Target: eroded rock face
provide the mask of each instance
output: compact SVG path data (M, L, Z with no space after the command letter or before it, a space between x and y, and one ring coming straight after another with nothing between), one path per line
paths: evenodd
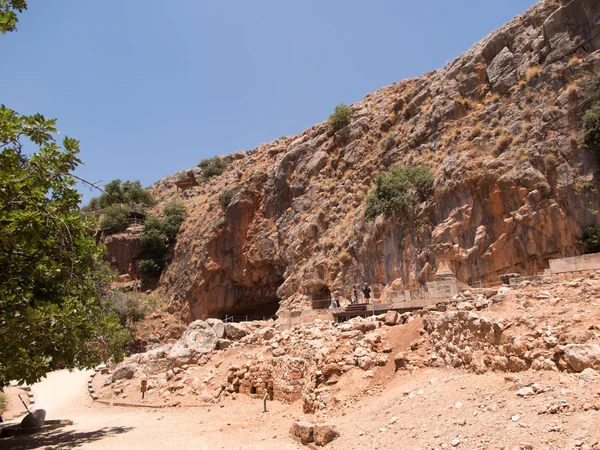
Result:
M255 320L269 317L278 310L292 311L314 307L335 290L350 299L350 287L358 281L371 283L375 294L384 296L391 285L394 289L415 288L432 279L442 259L462 283L496 281L504 273L534 274L546 268L548 259L581 254L578 238L586 227L600 224L596 206L600 200L595 175L597 165L595 153L578 145L581 116L600 88L599 15L596 0L572 0L563 6L559 2L542 1L470 49L445 68L383 88L351 106L352 122L334 135L323 122L295 137L278 139L248 152L244 158L229 158L230 170L182 195L189 212L173 250L172 261L159 282L172 296L172 304L186 313L188 319L256 313ZM364 220L365 199L377 174L393 164L406 165L427 164L435 174L434 194L411 211L390 220ZM176 194L172 176L154 185L159 208ZM225 188L237 191L225 212L219 206L218 197Z
M125 232L107 236L103 239L107 249L107 253L106 258L113 268L121 274L127 274L133 277L138 276L137 265L142 255L142 247L139 239L141 231L141 227L134 229L130 229Z

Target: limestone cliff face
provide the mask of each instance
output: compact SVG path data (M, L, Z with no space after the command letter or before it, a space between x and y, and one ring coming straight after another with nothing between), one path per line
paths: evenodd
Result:
M240 152L227 157L230 168L225 174L178 195L173 176L160 181L153 187L155 195L163 201L182 195L189 212L178 238L171 265L161 278L161 286L171 294L174 302L186 307L190 319L252 311L266 315L277 309L302 309L337 288L347 297L353 282L368 282L380 291L384 286L417 287L432 277L440 261L447 261L461 282L498 280L498 275L509 272L533 273L545 269L549 258L580 254L577 240L586 226L600 225L596 154L580 146L580 118L600 91L600 0L574 0L566 2L543 1L501 28L443 69L385 87L352 106L352 123L334 135L323 122L296 136L261 145L248 153ZM434 196L407 216L369 222L364 221L365 200L377 174L393 165L427 164L436 174ZM237 191L225 212L219 207L218 198L225 187Z

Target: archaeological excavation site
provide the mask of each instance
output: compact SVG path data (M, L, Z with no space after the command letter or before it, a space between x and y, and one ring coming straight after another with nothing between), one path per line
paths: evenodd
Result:
M541 0L442 68L383 87L351 105L338 105L329 119L293 136L284 136L250 150L213 158L156 182L147 190L153 201L126 211L123 227L107 226L114 207L92 202L85 213L99 219L95 240L106 247L106 260L116 274L111 295L146 306L141 317L128 316L126 324L133 337L124 361L99 367L88 381L91 408L134 408L147 416L168 418L180 411L200 417L197 427L207 433L231 433L241 439L220 448L242 448L246 431L261 439L255 448L408 449L600 449L600 58L600 0Z
M151 212L158 215L174 199L185 205L187 215L169 251L169 263L159 276L148 277L139 269L144 256L139 226L103 238L122 288L167 298L164 309L154 311L136 331L140 352L93 377L93 399L101 403L165 407L207 406L227 408L239 401L249 401L258 409L273 404L291 405L289 438L301 444L345 448L587 448L599 448L600 373L600 272L598 172L600 127L591 139L587 125L600 100L600 4L594 0L542 1L493 33L444 68L382 88L346 108L347 120L338 126L332 118L301 133L220 158L226 170L202 183L203 165L158 181L150 190L157 201ZM148 380L144 403L139 399L139 380Z

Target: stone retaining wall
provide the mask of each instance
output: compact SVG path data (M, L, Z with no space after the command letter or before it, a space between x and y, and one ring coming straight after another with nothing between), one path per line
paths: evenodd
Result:
M428 363L433 366L465 367L479 373L483 373L491 369L501 371L519 372L530 368L556 370L555 353L553 349L557 344L556 339L535 332L514 336L507 332L513 324L502 320L486 318L469 311L452 311L444 313L431 313L423 317L424 328L429 333L432 351Z

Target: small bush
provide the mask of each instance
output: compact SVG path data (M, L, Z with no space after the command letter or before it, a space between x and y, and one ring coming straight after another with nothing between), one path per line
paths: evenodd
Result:
M165 266L165 262L157 260L149 259L145 259L147 260L142 260L139 264L139 269L143 274L150 275L155 275L160 274Z
M417 203L424 200L431 194L433 187L434 177L428 167L420 165L412 167L393 167L388 171L377 176L375 190L367 197L367 206L365 212L365 219L372 220L381 215L388 219L399 212L408 213L412 211Z
M583 135L585 144L590 148L600 148L600 102L596 102L585 112L582 119Z
M5 412L8 406L8 399L6 395L1 391L0 392L0 417Z
M389 135L386 139L383 140L382 145L382 149L386 151L387 151L392 148L395 144L395 140L393 136Z
M122 205L113 205L105 208L104 211L104 216L100 225L105 234L112 234L121 232L128 228L131 210L128 206Z
M113 291L106 300L108 303L110 309L118 316L120 324L124 326L129 322L134 323L144 319L149 308L142 300L139 295L132 293L125 293Z
M509 148L512 143L514 139L512 135L506 134L501 134L497 140L496 145L494 148L494 154L497 156L501 155L504 152Z
M336 132L347 126L351 120L351 109L342 103L335 107L333 115L332 113L328 120L330 131Z
M223 190L219 197L219 204L222 210L226 211L233 198L234 194L235 196L235 191L230 189L226 189L224 190Z
M583 236L579 239L579 243L585 248L585 253L587 254L600 252L600 230L595 227L588 227L584 232Z
M205 159L201 161L197 166L202 169L202 179L205 181L213 177L223 174L227 170L227 165L223 159L218 156L213 157Z

